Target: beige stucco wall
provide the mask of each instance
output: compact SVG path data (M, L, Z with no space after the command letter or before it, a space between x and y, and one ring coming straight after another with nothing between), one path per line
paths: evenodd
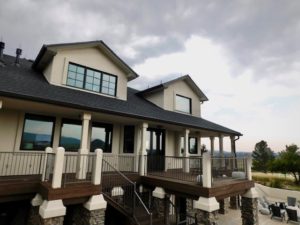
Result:
M19 114L17 111L7 110L0 110L0 150L1 152L12 151L14 148L17 131L18 124L19 118Z
M178 81L171 84L166 88L162 90L155 92L145 96L145 98L153 103L158 106L166 110L172 111L176 111L176 95L180 95L186 97L191 98L192 102L192 115L194 116L201 117L201 106L199 97L197 95L184 80L178 80ZM179 112L183 114L185 113L181 112Z
M199 98L196 94L185 81L179 80L179 81L172 83L169 87L164 90L164 109L172 111L176 111L176 107L175 96L177 95L181 95L192 99L192 115L200 117L201 115L200 106L200 102Z
M159 91L159 92L152 93L148 95L145 96L145 98L149 101L153 103L161 108L164 108L164 93L163 91Z
M95 47L90 48L61 50L57 52L52 61L44 71L44 74L49 83L56 85L65 85L67 77L67 70L69 62L77 63L78 64L99 70L116 75L118 77L117 88L117 92L116 97L123 100L127 100L127 78L125 73L117 66L99 49ZM86 90L82 91L90 92Z

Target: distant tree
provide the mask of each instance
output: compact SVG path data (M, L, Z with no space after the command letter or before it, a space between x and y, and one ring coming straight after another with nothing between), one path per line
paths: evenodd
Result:
M272 172L280 172L285 174L289 173L290 174L294 177L295 181L296 184L300 184L300 155L299 148L297 145L293 144L291 145L286 145L286 149L284 151L280 152L278 157L272 162L270 168Z
M252 152L253 164L253 170L260 171L264 172L265 173L268 171L271 161L274 160L274 153L268 146L267 142L263 140L257 143L256 143L254 151Z

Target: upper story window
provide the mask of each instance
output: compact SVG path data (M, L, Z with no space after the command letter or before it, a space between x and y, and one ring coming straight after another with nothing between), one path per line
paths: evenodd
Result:
M100 71L89 68L79 65L73 63L69 63L68 68L67 82L65 83L69 86L88 90L113 96L116 96L117 82L117 76L113 75Z
M190 98L179 95L176 95L176 102L175 109L178 111L191 114L191 110L192 108L191 104L191 100Z
M42 116L29 114L26 114L25 117L24 122L24 126L22 136L20 149L23 150L43 150L47 147L48 147L52 146L53 138L53 130L55 122L55 118L53 117Z

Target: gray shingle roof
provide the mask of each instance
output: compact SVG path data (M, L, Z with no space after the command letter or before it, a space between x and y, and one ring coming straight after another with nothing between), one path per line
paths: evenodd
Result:
M164 110L146 100L137 94L139 91L128 87L128 97L126 101L98 95L58 86L50 85L40 72L34 71L31 67L33 62L23 59L21 60L20 67L13 65L14 57L5 55L4 57L5 67L0 66L0 96L4 96L43 102L88 110L132 117L168 123L200 129L202 129L236 135L241 135L241 133L235 131L201 118Z

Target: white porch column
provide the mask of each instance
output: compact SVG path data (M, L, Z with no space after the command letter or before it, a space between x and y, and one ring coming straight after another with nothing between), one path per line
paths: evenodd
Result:
M246 170L247 178L248 180L252 180L252 168L251 170L252 166L252 158L250 155L246 160Z
M199 131L197 134L197 155L201 155L201 134Z
M184 163L183 168L184 172L190 173L189 172L190 168L189 163L189 133L190 133L189 129L185 129L184 132L184 151L183 155L184 159Z
M96 153L93 164L92 177L92 184L96 185L100 185L101 183L102 167L103 152L102 149L96 149L95 152Z
M2 109L3 103L2 99L1 101L0 99L0 109Z
M232 164L231 166L233 170L236 168L236 164L235 155L236 157L235 153L236 149L235 142L235 136L230 136L231 148L231 158L232 156L231 164Z
M89 113L83 113L82 118L82 126L81 141L81 145L79 150L78 153L77 167L76 172L77 170L76 177L78 179L84 179L86 178L87 164L87 157L85 156L79 156L81 155L85 155L89 153L89 125L91 118L91 114Z
M212 172L211 161L211 157L209 153L207 152L203 154L202 159L203 162L202 167L203 167L202 169L203 173L202 177L203 187L210 188L211 188L212 184Z
M53 172L52 184L52 188L59 188L61 187L62 179L63 167L64 161L64 157L65 149L62 147L60 147L54 150L54 152L55 156Z
M235 155L236 146L235 145L235 136L230 136L231 146L231 154L233 158Z
M142 176L146 175L147 171L146 173L147 166L146 163L145 159L146 160L145 156L147 155L146 149L147 145L146 143L147 139L147 131L148 125L147 123L143 123L141 127L141 144L140 153L139 158L140 156L139 170L139 174Z
M215 137L211 136L210 139L210 147L212 157L214 154L214 149L215 151L214 144Z
M221 133L219 136L219 149L221 161L221 165L220 165L223 169L225 166L224 151L223 139L224 137Z

